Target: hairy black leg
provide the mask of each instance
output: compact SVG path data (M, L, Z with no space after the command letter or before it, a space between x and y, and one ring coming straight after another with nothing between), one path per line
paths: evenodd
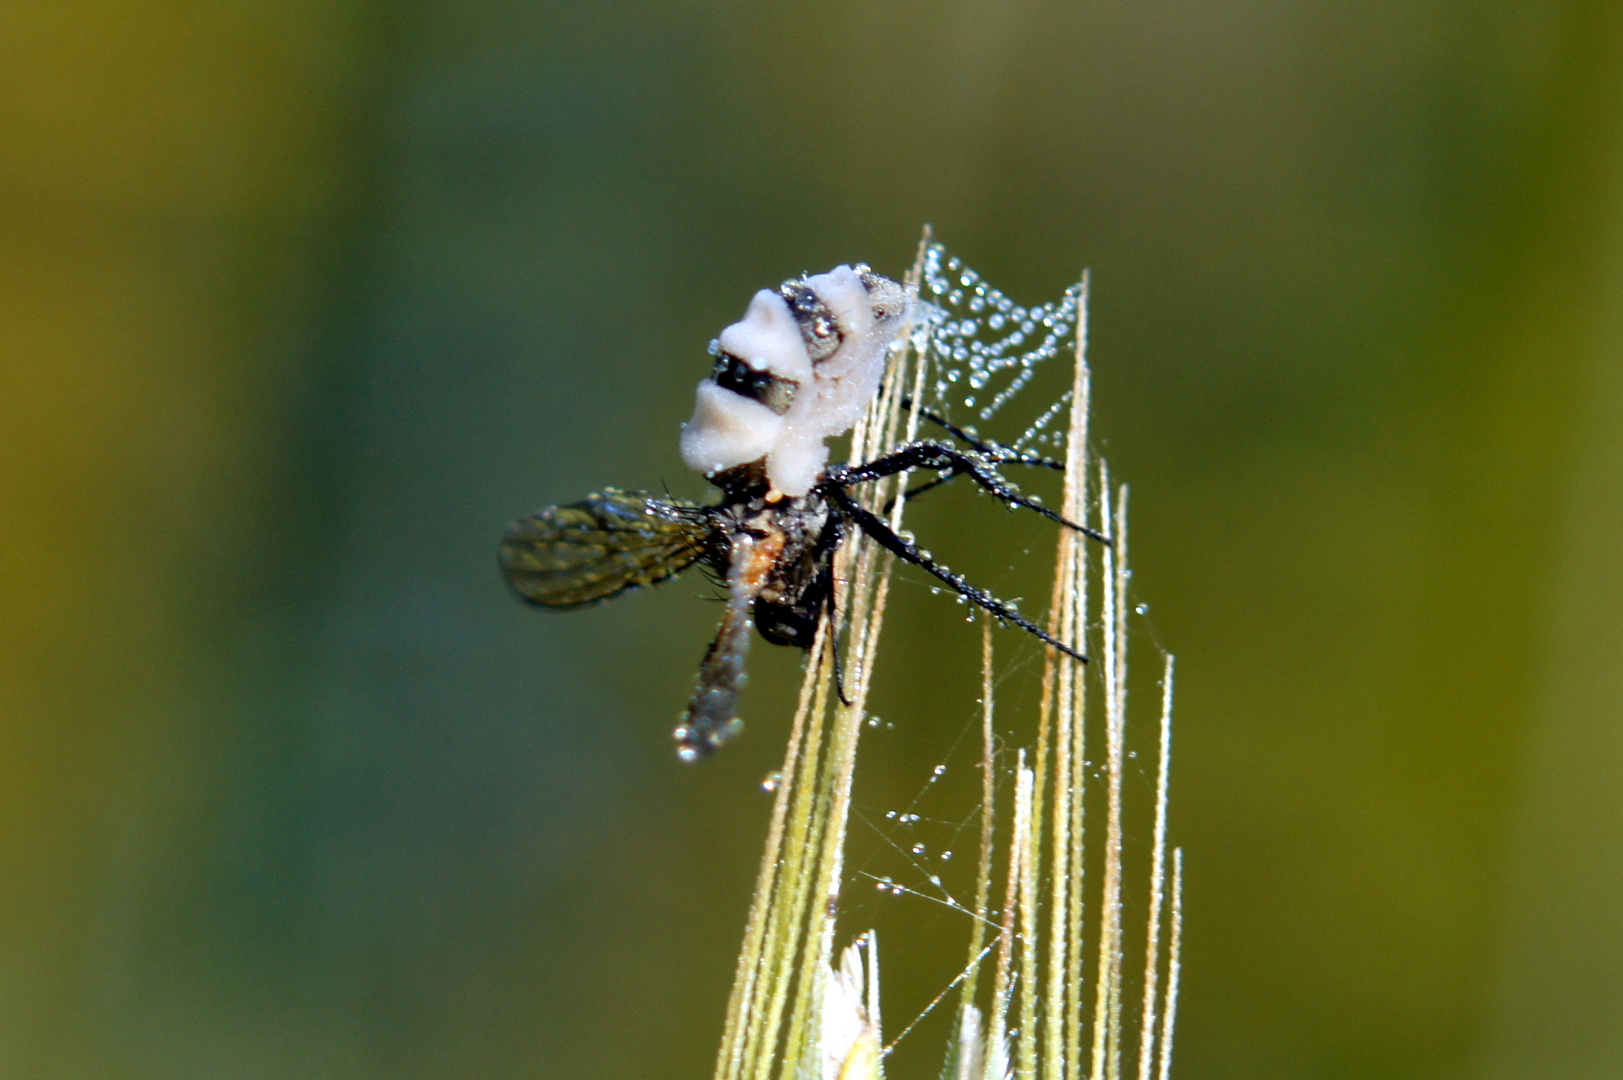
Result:
M940 414L926 408L921 408L919 414L921 418L941 428L962 442L983 453L993 452L997 445L981 440L964 429L953 424ZM904 397L901 403L901 408L906 411L912 407L912 398Z
M1055 522L1108 545L1109 538L1086 526L1073 522L1043 505L1040 501L1022 495L1001 478L986 460L975 454L934 442L923 441L909 444L871 462L832 470L824 477L824 489L843 488L918 468L931 468L968 476L983 488L1009 505L1027 508Z
M915 545L899 536L874 514L859 504L841 488L830 488L829 495L854 524L883 547L905 561L926 571L949 586L957 593L996 616L1025 630L1053 647L1083 663L1087 663L1087 657L1054 637L1024 617L1010 605L971 585L960 575L941 565Z
M1064 470L1065 463L1037 456L1019 454L1011 456L993 456L986 459L993 464L1008 464L1034 466ZM957 470L951 470L937 478L907 489L906 494L908 500L945 484L963 474ZM881 516L888 517L895 504L897 498L893 496L882 508Z
M935 479L909 488L905 492L906 498L910 501L915 497L945 484L962 474L952 471L939 476ZM899 496L894 496L886 502L881 511L882 517L888 517L893 509Z
M982 457L991 464L1011 464L1045 468L1063 472L1067 467L1065 462L1039 455L1015 451L1012 447L994 446L991 452L983 452Z
M832 663L835 686L839 700L849 708L853 703L847 695L844 682L843 664L840 647L837 598L831 560L827 560L818 574L824 584L827 610L829 647L832 652Z
M919 416L935 424L982 455L988 461L995 464L1017 464L1048 468L1063 472L1067 467L1065 462L1035 454L1020 452L1004 444L980 439L966 430L955 425L933 410L921 409ZM904 398L901 405L904 410L911 407L911 398Z

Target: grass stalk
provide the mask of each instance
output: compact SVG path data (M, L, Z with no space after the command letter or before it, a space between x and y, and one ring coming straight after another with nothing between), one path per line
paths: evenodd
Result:
M1063 516L1091 524L1112 541L1101 546L1067 529L1059 537L1046 631L1093 661L1085 667L1049 647L1044 665L1035 746L1014 749L1011 788L999 789L1000 756L994 697L994 653L990 619L982 619L980 838L965 968L924 1010L956 992L958 1007L944 1080L1120 1080L1127 1056L1133 1080L1169 1080L1182 946L1182 850L1167 852L1173 665L1166 657L1155 755L1153 838L1145 870L1124 844L1130 811L1123 787L1128 754L1128 489L1114 484L1107 464L1088 455L1091 377L1087 361L1087 278L1078 286L1077 335L1064 468ZM836 553L838 625L821 627L801 691L728 1008L714 1080L880 1080L890 1047L882 1042L877 943L871 932L837 954L835 939L856 757L888 594L892 556L858 535ZM852 434L851 459L867 461L917 437L931 351L900 353L878 395ZM1130 875L1147 893L1142 955L1127 964L1123 910ZM906 478L890 478L861 492L870 509L889 507L889 525L901 529ZM1131 1021L1123 997L1130 966L1143 991ZM1103 744L1099 786L1091 785L1087 748L1096 737ZM849 706L833 690L834 651L843 656ZM939 256L927 234L909 282L919 285L929 257ZM1098 838L1088 839L1090 800L1103 812ZM1006 853L998 866L999 820L1005 821ZM990 907L1001 883L1002 908Z

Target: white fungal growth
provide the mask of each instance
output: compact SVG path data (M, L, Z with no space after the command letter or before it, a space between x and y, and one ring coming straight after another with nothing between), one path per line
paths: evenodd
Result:
M759 459L769 454L783 437L784 419L762 404L707 379L697 387L694 416L683 426L681 448L684 460L690 467L707 475Z
M860 264L785 282L777 291L762 290L754 296L743 319L722 331L715 370L698 388L694 416L682 427L681 450L686 464L710 477L738 466L761 462L772 490L786 496L806 495L821 474L829 458L826 440L849 431L877 391L889 347L907 321L913 301L906 288Z
M741 358L755 368L801 384L812 376L812 365L802 338L801 330L786 302L778 293L763 288L754 296L743 320L725 328L717 340L722 351Z

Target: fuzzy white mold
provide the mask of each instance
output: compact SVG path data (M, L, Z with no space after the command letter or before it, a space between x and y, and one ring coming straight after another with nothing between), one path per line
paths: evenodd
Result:
M812 375L812 366L798 325L786 302L778 293L763 289L754 296L744 318L724 329L717 340L721 350L745 360L751 367L797 383L805 382Z
M694 416L682 427L681 450L686 465L708 476L762 458L772 451L782 437L785 419L759 403L707 380L698 385Z
M828 463L826 440L849 431L877 391L889 347L908 320L912 299L904 286L861 267L841 266L827 273L788 281L776 292L757 292L742 320L724 329L718 340L720 355L716 373L699 385L694 415L682 428L681 449L685 463L707 476L761 460L773 491L792 498L807 494Z

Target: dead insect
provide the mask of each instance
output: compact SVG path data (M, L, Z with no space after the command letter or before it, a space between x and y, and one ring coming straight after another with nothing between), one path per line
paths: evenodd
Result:
M875 395L893 342L910 320L914 300L905 287L860 265L786 281L779 289L758 291L742 320L724 329L716 344L714 369L698 387L695 412L681 433L683 459L721 490L719 503L700 505L611 490L570 505L549 507L509 525L500 545L500 566L512 588L527 601L555 609L581 606L669 578L697 562L705 565L728 590L719 631L702 661L694 695L674 733L683 760L705 757L737 734L742 725L736 714L752 624L771 643L810 648L823 613L835 611L833 554L853 527L979 606L1082 662L1087 659L999 600L966 582L895 531L850 493L857 485L920 468L941 474L915 491L964 475L1010 506L1025 507L1098 540L1105 538L1016 492L996 470L1006 464L1064 468L1060 463L974 438L931 413L923 414L966 446L934 441L912 442L871 462L828 467L826 440L849 430Z

